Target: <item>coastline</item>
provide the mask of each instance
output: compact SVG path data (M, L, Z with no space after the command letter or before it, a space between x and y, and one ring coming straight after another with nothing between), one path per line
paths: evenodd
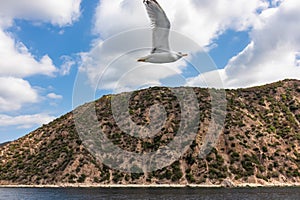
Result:
M300 187L300 183L290 183L270 184L272 183L266 184L260 184L246 183L242 183L240 184L235 184L235 185L231 187L227 187L223 185L219 185L197 184L188 184L184 185L176 184L154 184L150 185L134 184L112 184L108 185L98 184L68 184L46 185L0 185L0 188L254 188L287 187Z

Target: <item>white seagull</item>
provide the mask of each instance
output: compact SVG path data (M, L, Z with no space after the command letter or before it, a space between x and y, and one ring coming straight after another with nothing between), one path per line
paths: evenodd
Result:
M170 50L169 45L169 38L170 26L171 28L170 22L167 16L164 11L156 0L143 0L144 5L145 4L147 12L151 21L152 27L152 50L150 55L141 58L137 60L138 62L161 63L169 63L174 62L178 60L187 55L180 52L175 52Z

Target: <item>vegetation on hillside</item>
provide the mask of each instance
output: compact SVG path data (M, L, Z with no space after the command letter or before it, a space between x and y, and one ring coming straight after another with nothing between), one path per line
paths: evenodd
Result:
M72 112L65 115L21 138L0 147L0 184L61 184L65 183L124 184L160 184L164 183L183 184L189 183L200 184L221 184L223 180L230 180L235 183L257 183L276 182L289 183L300 182L300 81L294 80L286 80L275 83L246 89L226 90L227 100L227 112L223 130L216 145L204 159L199 157L202 144L202 139L206 135L207 127L211 120L211 99L208 89L193 88L197 96L201 112L198 133L195 139L183 156L168 167L149 173L126 173L109 168L101 163L86 149L76 131ZM155 151L160 147L167 144L174 138L179 127L180 119L180 106L176 98L168 88L155 87L134 92L129 105L129 112L132 119L136 124L143 125L150 123L149 108L156 103L160 103L166 109L167 117L165 125L154 137L141 139L122 132L115 122L110 106L112 96L105 96L93 103L96 107L96 112L100 127L109 139L116 145L125 150L140 153ZM78 108L78 112L82 112L88 104Z

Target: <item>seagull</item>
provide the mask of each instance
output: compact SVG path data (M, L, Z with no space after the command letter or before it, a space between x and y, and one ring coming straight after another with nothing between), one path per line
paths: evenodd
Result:
M158 64L175 62L183 57L188 56L187 54L184 54L180 52L175 52L170 50L169 43L169 34L171 25L169 20L167 16L162 8L156 0L143 0L143 2L146 8L149 17L151 21L152 29L152 50L150 55L141 58L136 61L141 62L155 63Z

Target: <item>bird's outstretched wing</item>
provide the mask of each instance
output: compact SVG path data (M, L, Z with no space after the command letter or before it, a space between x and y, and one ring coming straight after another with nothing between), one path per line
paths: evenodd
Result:
M145 0L143 1L146 7L149 18L150 18L153 30L152 37L152 46L153 48L151 53L157 53L162 52L169 51L169 36L170 26L171 28L170 22L164 11L161 7L156 0Z

